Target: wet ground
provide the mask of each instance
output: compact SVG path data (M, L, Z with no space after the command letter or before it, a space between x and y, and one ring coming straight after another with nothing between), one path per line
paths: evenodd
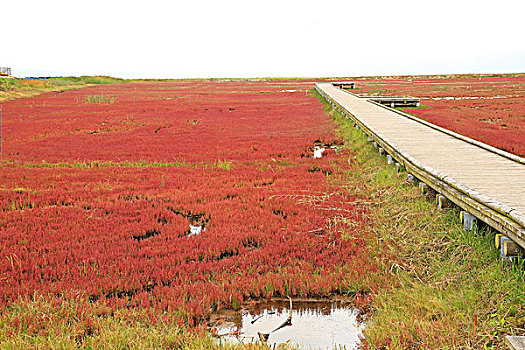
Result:
M211 317L210 324L220 337L221 341L235 343L253 343L264 339L272 347L276 344L288 343L306 349L332 349L336 348L355 349L359 347L361 332L364 327L363 319L358 310L353 307L351 303L343 301L293 301L291 315L289 301L282 300L263 303L257 303L254 307L237 312L231 311L223 311Z

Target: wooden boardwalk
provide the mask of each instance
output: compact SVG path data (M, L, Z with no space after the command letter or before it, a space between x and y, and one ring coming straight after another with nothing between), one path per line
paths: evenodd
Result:
M463 209L503 233L525 249L525 159L493 148L489 146L445 130L391 109L379 105L340 89L329 83L317 83L316 88L332 105L350 118L382 148L419 180L424 182Z

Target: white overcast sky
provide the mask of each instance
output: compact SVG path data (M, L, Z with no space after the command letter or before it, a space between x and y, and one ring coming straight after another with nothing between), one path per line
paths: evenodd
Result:
M242 77L347 76L452 73L525 72L525 0L467 1L457 0L419 1L337 1L325 0L205 1L201 0L171 1L151 0L147 1L95 0L86 1L62 0L3 0L0 6L0 66L11 66L15 76L42 75L108 75L130 78Z

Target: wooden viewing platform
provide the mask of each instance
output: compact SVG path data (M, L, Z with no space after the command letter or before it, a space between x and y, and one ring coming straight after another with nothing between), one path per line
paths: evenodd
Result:
M371 137L383 153L387 153L397 164L398 168L404 167L416 183L427 186L438 192L438 201L451 201L464 210L462 217L465 229L471 229L478 219L486 223L507 237L497 236L497 243L501 242L502 257L518 255L520 250L511 249L511 245L516 243L525 249L525 159L444 129L404 113L367 100L335 86L331 83L316 83L316 89L330 103Z
M332 85L337 87L341 89L354 89L355 87L355 82L332 82Z
M409 97L387 96L360 96L360 97L380 104L385 105L392 107L420 107L420 98Z

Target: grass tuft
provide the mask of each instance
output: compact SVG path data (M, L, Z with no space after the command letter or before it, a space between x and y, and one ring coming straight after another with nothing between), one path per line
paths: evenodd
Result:
M102 93L100 94L90 95L86 95L83 101L87 104L113 104L116 97L112 96L106 96Z
M232 163L231 161L223 160L219 160L219 159L215 161L211 166L212 169L220 169L229 171L231 169Z

